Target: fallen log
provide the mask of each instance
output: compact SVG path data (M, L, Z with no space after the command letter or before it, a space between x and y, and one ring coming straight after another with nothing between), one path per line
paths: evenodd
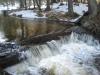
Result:
M46 42L47 41L58 39L60 38L58 37L64 35L66 35L66 32L62 31L57 31L59 32L54 32L46 34L39 35L35 36L32 36L28 38L21 41L20 44L23 45L37 44L41 44ZM58 36L58 35L59 35L59 36Z
M75 23L70 21L62 20L56 19L58 20L54 19L47 19L47 22L55 22L66 25L71 25L71 26L75 25Z
M2 69L13 65L16 64L22 60L19 60L20 55L21 54L12 52L7 55L1 56L0 57L0 66Z
M87 11L86 13L82 14L84 15L82 16L75 22L64 21L54 20L50 20L50 19L46 21L51 21L49 22L54 21L61 23L63 23L68 24L65 26L70 25L70 27L68 28L66 28L63 30L56 32L45 34L40 35L36 36L32 36L28 38L21 41L20 44L23 45L35 44L39 44L44 43L48 41L59 39L59 36L62 36L70 34L72 31L75 32L80 33L84 31L86 31L84 32L92 35L93 35L90 29L88 29L87 25L85 28L84 23L86 23L86 21L87 21L89 20L85 18L88 17L89 19L89 15ZM85 22L84 21L85 19ZM83 25L82 26L82 24L83 24ZM91 25L90 26L91 28ZM87 27L87 28L86 29L86 27Z
M32 36L28 38L21 41L20 44L23 45L37 44L42 44L48 41L55 40L61 39L60 38L60 36L70 35L72 33L70 32L75 32L80 34L83 33L87 33L87 31L82 28L78 26L73 26L69 28L66 28L57 32L47 33L49 34L44 34L36 36Z

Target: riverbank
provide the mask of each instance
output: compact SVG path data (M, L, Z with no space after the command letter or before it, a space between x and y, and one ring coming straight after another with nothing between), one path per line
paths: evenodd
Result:
M53 20L57 19L55 20L63 21L67 21L74 22L78 20L84 13L88 11L88 9L87 4L85 4L79 3L78 5L74 4L73 3L74 8L73 6L74 13L75 13L79 16L73 17L75 16L69 17L67 14L67 16L63 14L66 14L68 11L68 5L65 1L63 5L60 5L60 3L55 3L52 5L50 6L52 6L50 11L45 11L46 5L45 4L41 6L42 10L42 12L40 12L36 9L30 10L25 10L15 11L14 13L14 11L9 14L10 15L19 17L29 19L44 18L48 18Z

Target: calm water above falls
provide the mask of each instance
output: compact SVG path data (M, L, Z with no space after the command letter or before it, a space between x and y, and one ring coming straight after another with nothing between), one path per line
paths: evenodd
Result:
M51 33L57 31L58 31L65 28L65 26L63 25L57 24L59 23L54 22L50 23L52 22L48 22L45 20L38 19L32 20L20 19L8 17L4 17L0 16L0 40L4 42L5 41L19 40L25 38L27 38L31 36L35 36L44 34Z
M13 75L100 75L99 71L96 68L94 62L95 56L99 55L100 53L100 46L99 42L92 37L93 36L85 35L81 35L74 33L73 32L70 36L66 36L62 38L58 41L52 40L51 42L47 42L47 44L35 46L31 46L29 50L25 52L23 52L28 58L27 60L17 65L10 67L6 69L4 69Z

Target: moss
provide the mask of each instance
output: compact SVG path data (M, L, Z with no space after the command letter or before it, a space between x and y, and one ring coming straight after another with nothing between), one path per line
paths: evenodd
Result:
M67 18L68 19L73 19L78 17L79 15L76 13L71 14L67 12L67 14L66 12L63 16Z
M43 16L42 12L37 12L37 16L39 17L43 17Z
M58 20L58 18L57 13L52 12L48 12L46 15L47 18L48 16L48 19Z
M48 19L54 20L58 20L63 19L64 20L69 19L73 19L78 17L79 15L76 13L71 14L67 12L68 13L58 12L54 13L56 12L50 12L45 16L49 18Z
M47 18L49 19L58 20L57 16L56 15L52 15Z
M50 75L55 75L54 70L55 69L50 69L49 74Z

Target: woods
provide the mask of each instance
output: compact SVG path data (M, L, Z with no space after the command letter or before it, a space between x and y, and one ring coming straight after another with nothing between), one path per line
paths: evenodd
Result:
M0 0L0 75L100 75L100 23L100 0Z
M46 11L51 11L52 7L52 4L55 3L61 3L65 2L65 0L0 0L0 4L5 5L3 6L7 6L8 11L9 9L9 5L14 5L16 2L20 4L19 10L20 9L27 9L25 10L29 9L31 9L29 8L33 9L34 10L33 8L36 8L40 11L44 10L42 8L43 3L44 4L46 4L45 12ZM68 3L68 12L71 14L73 14L74 10L73 9L73 3L80 3L78 2L84 3L88 3L88 6L89 10L88 8L89 14L94 15L96 15L98 10L97 7L97 2L98 2L100 1L92 0L67 0L66 2ZM31 7L32 5L33 7L32 8Z

